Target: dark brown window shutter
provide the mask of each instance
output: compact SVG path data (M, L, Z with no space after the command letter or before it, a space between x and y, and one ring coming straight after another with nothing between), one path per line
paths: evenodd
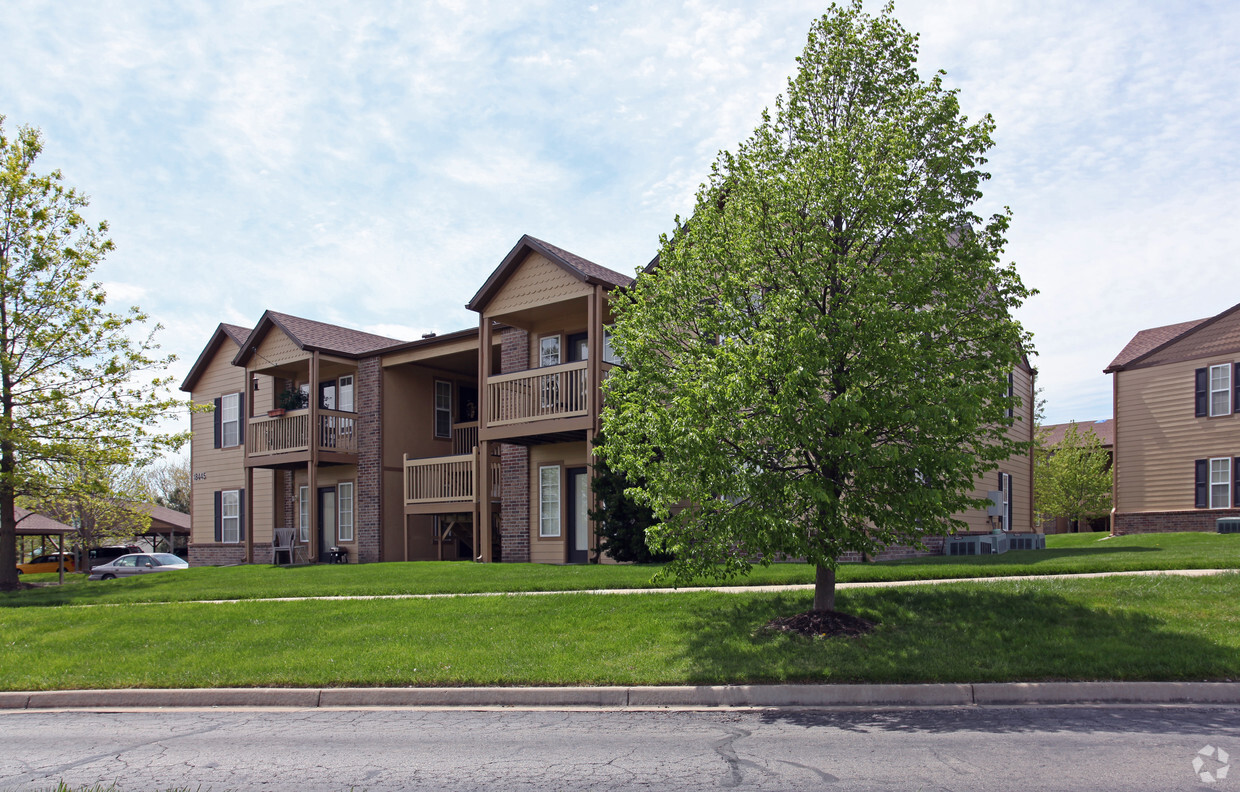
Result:
M1014 399L1014 372L1008 372L1008 384L1007 395L1009 399ZM1007 411L1007 418L1014 418L1014 404L1009 404Z
M1234 364L1233 371L1233 414L1240 413L1240 362Z
M214 541L218 543L222 542L222 491L214 491Z
M238 506L239 519L238 524L239 529L238 534L239 541L244 541L245 537L246 523L246 490L241 488L238 492L239 499Z
M1240 457L1234 457L1233 463L1232 508L1240 508Z
M1195 508L1207 508L1209 504L1208 499L1209 460L1205 459L1195 460Z
M245 437L246 425L248 422L248 413L246 409L246 393L241 391L238 395L238 435L239 443L244 446L245 442Z
M214 398L214 448L221 448L221 422L222 402L222 398Z
M1208 368L1200 368L1195 370L1195 415L1198 417L1206 416L1208 412Z

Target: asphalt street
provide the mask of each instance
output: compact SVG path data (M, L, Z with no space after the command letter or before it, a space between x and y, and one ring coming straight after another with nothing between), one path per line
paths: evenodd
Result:
M752 709L696 711L341 709L193 709L111 712L0 710L0 790L49 789L61 780L73 787L113 782L123 791L186 788L193 790L538 790L816 790L881 789L958 790L1240 790L1240 772L1228 774L1233 753L1240 760L1240 707L1169 706L965 707L914 709Z

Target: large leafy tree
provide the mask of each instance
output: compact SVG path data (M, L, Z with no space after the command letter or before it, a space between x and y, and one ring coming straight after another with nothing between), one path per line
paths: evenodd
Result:
M660 519L650 530L653 545L676 556L671 568L679 575L732 575L781 558L803 559L818 569L814 610L833 610L835 569L844 553L876 554L886 546L960 528L959 512L983 504L970 496L978 476L1026 447L1012 437L1008 381L1030 339L1010 314L1029 294L1013 268L1000 262L1009 216L978 217L971 208L979 198L993 126L990 116L970 124L938 74L923 80L916 71L917 38L900 27L889 5L873 18L855 1L814 21L797 73L756 130L734 153L721 152L699 192L692 217L663 239L658 264L642 274L618 306L613 341L627 364L607 379L606 460L641 484L634 491Z
M1110 453L1102 447L1100 438L1093 431L1079 432L1076 424L1071 424L1062 440L1051 447L1041 443L1035 453L1034 481L1035 509L1041 519L1063 517L1078 523L1084 519L1106 515L1110 510L1112 503L1112 482Z
M151 334L143 329L147 317L136 308L119 315L108 308L102 285L91 280L92 271L112 248L105 224L89 225L81 215L88 199L65 185L58 170L41 176L33 168L43 145L38 130L20 127L10 139L0 118L0 589L16 587L14 502L19 496L40 504L77 495L99 497L99 477L83 472L113 466L135 466L184 438L160 432L164 416L183 405L165 396L168 379L159 377L171 359L159 356Z

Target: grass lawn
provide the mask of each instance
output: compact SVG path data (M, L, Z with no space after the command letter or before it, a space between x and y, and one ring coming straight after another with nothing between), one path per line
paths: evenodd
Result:
M557 566L526 564L473 564L465 562L417 562L356 565L324 565L284 568L265 565L194 569L120 581L100 581L0 594L0 608L45 605L180 601L328 595L358 595L548 591L650 587L659 566L605 565ZM1198 568L1240 568L1240 535L1181 533L1105 538L1107 534L1073 534L1049 536L1046 551L1013 551L1002 555L965 558L938 556L890 562L842 565L837 576L841 582L910 580L1114 571ZM754 569L749 576L728 581L736 585L813 583L813 570L805 564L778 564ZM55 582L55 574L22 576L31 581ZM73 575L65 580L84 581L84 575ZM672 581L656 581L655 585L669 586Z
M571 593L537 597L157 604L117 608L0 609L0 690L132 687L721 684L771 682L965 682L1019 680L1240 680L1240 574L1201 578L1154 577L982 582L841 591L837 608L878 622L876 631L858 638L813 639L760 629L770 618L809 609L811 592L602 595Z

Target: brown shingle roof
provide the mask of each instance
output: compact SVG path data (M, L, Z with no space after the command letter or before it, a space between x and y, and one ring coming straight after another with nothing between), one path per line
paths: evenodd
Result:
M17 521L17 534L21 535L58 534L75 533L76 529L39 513L32 512L21 507L13 506L14 516Z
M1143 330L1137 333L1103 372L1109 372L1119 369L1140 357L1171 341L1202 324L1208 319L1199 319L1160 327Z
M528 238L554 253L562 260L575 268L588 278L617 286L628 286L632 284L633 278L583 258L556 246L533 237Z
M252 331L252 328L249 328L230 324L221 323L218 327L230 337L240 346L244 343Z
M1040 428L1046 433L1042 443L1046 447L1055 445L1062 441L1069 431L1069 427L1075 425L1079 436L1089 432L1095 434L1104 448L1111 448L1114 444L1114 421L1109 418L1097 421L1091 421L1071 422L1044 426Z
M264 318L269 318L303 348L355 357L367 356L387 347L402 343L400 340L268 310Z

